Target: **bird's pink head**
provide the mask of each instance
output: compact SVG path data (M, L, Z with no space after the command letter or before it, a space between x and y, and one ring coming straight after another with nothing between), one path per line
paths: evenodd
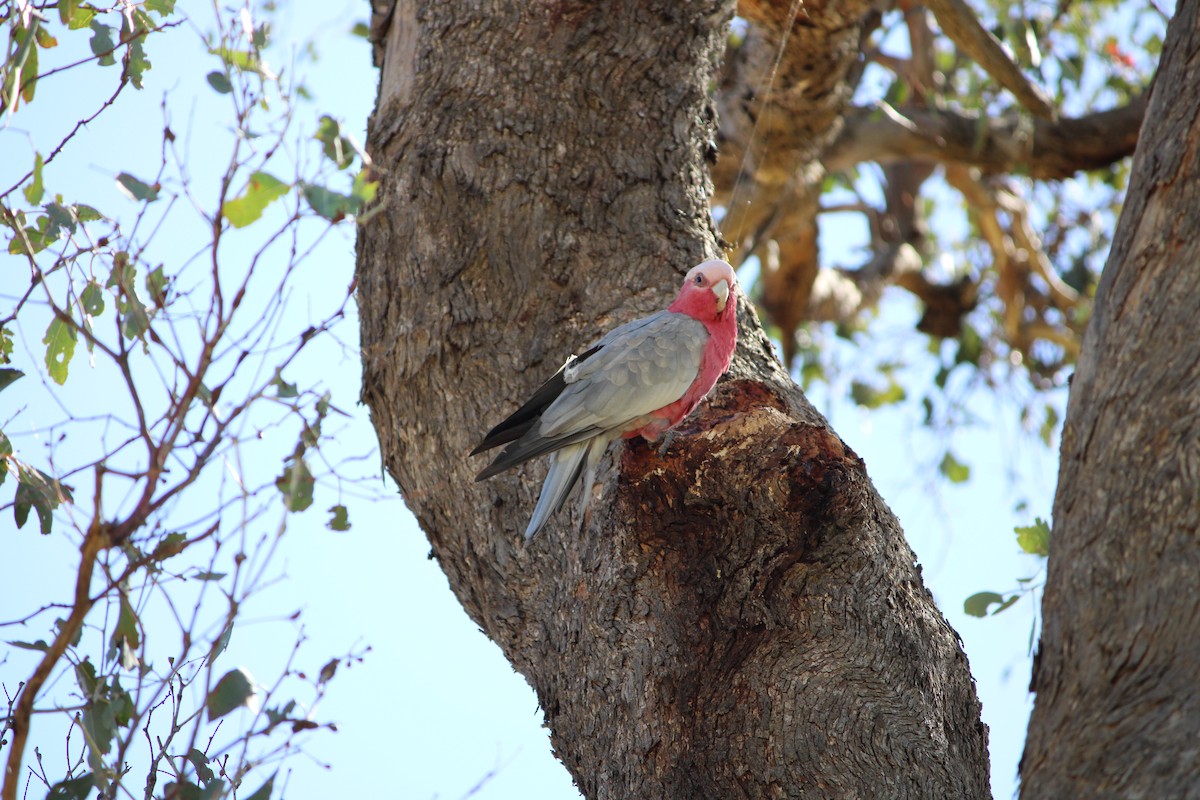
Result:
M732 267L723 260L714 259L703 262L689 270L677 297L669 307L670 311L686 314L702 322L714 322L732 318L736 313L736 276Z

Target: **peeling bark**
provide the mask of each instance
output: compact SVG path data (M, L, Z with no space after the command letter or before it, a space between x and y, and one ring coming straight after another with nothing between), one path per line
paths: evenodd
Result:
M706 89L723 46L729 4L650 1L599 7L578 2L378 5L372 27L384 80L367 141L383 180L383 211L360 228L358 271L364 362L363 400L369 405L385 459L465 609L537 691L555 748L589 798L808 797L987 797L986 732L962 647L924 587L898 523L871 485L864 465L831 430L782 370L750 307L742 299L740 344L731 372L661 454L641 443L618 443L601 465L587 516L565 510L527 547L521 539L545 466L537 464L478 485L470 480L480 464L465 457L472 443L576 349L611 327L665 305L685 268L716 252L704 155L714 124Z

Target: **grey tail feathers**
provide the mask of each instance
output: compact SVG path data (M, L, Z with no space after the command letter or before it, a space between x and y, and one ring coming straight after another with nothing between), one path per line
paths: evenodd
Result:
M572 489L579 482L582 475L587 474L580 504L581 512L586 508L592 473L603 455L610 441L609 437L597 437L563 447L552 454L550 467L542 487L541 493L525 533L526 542L531 540L541 529L552 515L561 509Z

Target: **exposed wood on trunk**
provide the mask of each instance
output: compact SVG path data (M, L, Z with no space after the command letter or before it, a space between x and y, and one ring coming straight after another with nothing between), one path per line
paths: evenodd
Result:
M1134 160L1133 177L1072 384L1064 434L1043 614L1044 626L1033 677L1037 696L1022 765L1022 798L1199 798L1197 748L1200 741L1200 638L1200 594L1195 590L1200 569L1200 313L1200 208L1200 6L1182 2L1170 25L1143 132Z
M662 454L643 443L619 443L600 467L590 512L580 520L572 504L526 547L521 537L545 467L531 466L477 485L470 480L482 462L465 457L474 441L575 350L615 325L665 305L685 268L716 252L709 214L705 146L713 132L707 89L723 44L729 5L659 0L628 4L403 3L377 9L373 24L384 78L367 143L383 178L384 211L361 228L358 276L364 359L364 395L380 437L384 457L465 609L537 690L557 752L589 798L808 797L987 797L986 735L964 654L925 588L898 523L870 484L865 468L787 378L744 299L738 354L727 378ZM812 62L812 77L835 87L839 66ZM807 3L808 22L825 31L824 10Z

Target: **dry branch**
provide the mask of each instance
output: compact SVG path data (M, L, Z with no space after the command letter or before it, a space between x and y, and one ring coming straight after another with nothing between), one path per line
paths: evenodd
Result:
M1120 107L1075 118L1065 118L1053 121L1012 116L990 119L967 113L945 109L906 107L856 108L846 113L844 130L823 157L825 167L833 172L847 170L859 163L871 161L882 163L924 159L947 163L951 162L978 167L986 173L1022 173L1038 179L1062 179L1081 171L1103 167L1130 155L1136 146L1146 103L1143 95Z
M1020 103L1035 116L1046 119L1053 119L1057 114L1046 93L1027 79L998 40L981 25L973 10L962 0L928 0L926 5L934 14L943 31L963 52L971 57L992 77L1015 96Z

